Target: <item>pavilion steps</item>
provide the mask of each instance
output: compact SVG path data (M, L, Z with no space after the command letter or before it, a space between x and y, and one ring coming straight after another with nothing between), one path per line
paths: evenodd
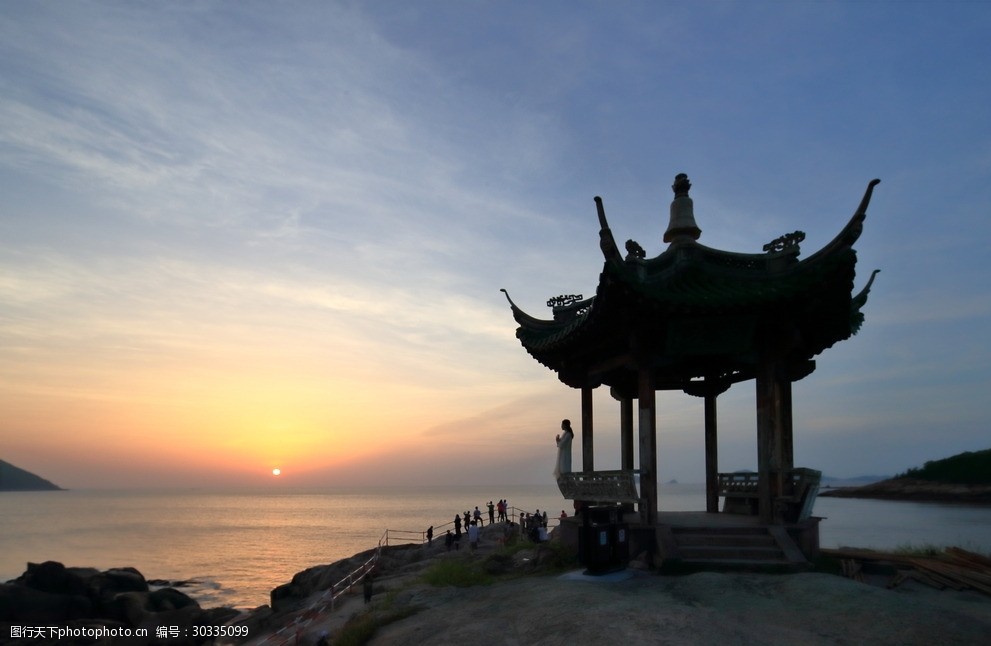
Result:
M684 571L705 570L795 571L809 568L810 564L783 527L767 526L743 526L696 527L672 526L666 542L665 565Z

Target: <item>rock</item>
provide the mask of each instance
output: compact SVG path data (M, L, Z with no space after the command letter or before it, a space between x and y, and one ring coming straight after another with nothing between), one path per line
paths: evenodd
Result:
M93 568L67 568L59 562L49 561L38 564L29 563L25 572L16 579L0 586L0 624L28 626L108 627L145 628L149 629L149 638L128 640L128 646L145 646L155 640L156 630L162 626L176 626L186 638L170 638L167 646L182 646L195 644L190 628L195 625L214 625L222 623L237 615L237 610L222 608L207 612L201 609L196 601L181 591L168 587L150 592L148 584L141 572L131 567L113 568L102 572ZM69 638L59 640L59 644L92 644L92 637ZM39 646L54 642L46 640L35 640ZM5 636L0 636L0 644L7 643Z
M116 595L113 599L104 605L103 613L109 618L122 621L132 626L138 625L144 618L148 604L148 592L125 592Z
M182 609L192 605L199 609L198 603L186 594L173 588L163 588L148 594L148 609L158 612L171 610Z
M94 608L90 599L81 594L63 594L45 591L14 583L0 584L0 621L30 625L55 625L64 623L70 620L91 616Z
M28 562L26 571L14 581L34 590L58 594L84 594L88 591L85 580L72 570L68 570L61 562L47 561L39 564Z

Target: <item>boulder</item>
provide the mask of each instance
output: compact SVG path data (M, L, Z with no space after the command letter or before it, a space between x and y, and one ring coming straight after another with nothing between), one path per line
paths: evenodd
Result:
M86 596L78 594L65 594L45 591L14 583L0 584L0 621L28 625L56 625L75 619L91 616L93 612L93 604Z
M163 588L149 593L147 597L148 601L147 605L148 609L156 612L180 609L192 606L199 608L198 603L193 599L184 593L173 588Z
M47 561L42 563L28 563L26 571L14 582L32 589L55 594L81 595L86 593L86 582L78 573L79 569L67 569L61 562Z

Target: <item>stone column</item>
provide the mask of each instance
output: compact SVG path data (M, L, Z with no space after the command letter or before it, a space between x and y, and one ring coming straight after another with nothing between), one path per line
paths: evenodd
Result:
M658 501L657 492L656 400L652 375L649 368L641 367L639 371L639 385L638 402L639 424L640 482L640 514L642 523L652 526L656 525Z
M621 435L621 469L626 470L634 470L633 417L633 399L624 396L620 401Z
M717 433L717 408L716 404L717 396L713 391L704 395L705 452L706 486L706 512L715 513L719 511L718 481L718 456Z
M586 472L594 471L593 415L593 396L594 389L589 386L584 386L581 391L581 411L582 417L581 421L582 445L582 470Z
M779 524L783 522L780 511L774 504L776 499L784 493L784 479L787 471L792 468L791 443L791 415L790 402L791 385L779 361L763 360L758 367L756 377L759 515L762 523Z

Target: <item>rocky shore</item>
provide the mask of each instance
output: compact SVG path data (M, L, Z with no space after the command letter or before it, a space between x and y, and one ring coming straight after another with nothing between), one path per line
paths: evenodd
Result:
M102 572L47 563L32 566L18 579L0 587L0 620L5 623L0 643L37 644L56 643L45 639L8 640L11 625L149 627L153 633L145 640L101 640L110 644L159 644L173 646L198 642L185 637L155 638L156 626L176 626L185 631L195 625L236 626L248 637L199 640L225 646L314 646L325 633L330 644L535 645L575 645L608 643L725 644L984 644L991 631L991 597L971 590L936 589L910 579L892 587L891 573L861 573L857 580L824 571L789 574L705 572L678 576L662 575L648 566L646 555L635 556L627 570L600 576L585 575L554 542L537 545L518 539L512 527L498 524L484 527L478 549L447 550L443 542L383 547L374 570L371 603L364 603L361 584L329 606L328 588L368 561L374 550L302 571L272 592L272 603L241 615L229 609L204 610L174 587L156 588L130 567ZM58 644L92 644L97 640L61 639Z
M829 497L864 498L896 500L968 503L969 504L991 504L991 485L971 485L948 483L908 478L893 478L857 487L847 487L827 488L820 490L819 495Z
M337 563L308 569L273 593L274 607L264 607L239 619L251 630L250 646L312 645L326 632L331 643L474 645L567 645L631 643L710 644L984 644L991 631L991 597L972 591L938 590L911 580L890 589L891 574L868 574L855 580L832 573L769 574L704 572L680 576L661 575L647 567L645 555L635 558L625 571L592 577L562 557L555 545L507 541L503 528L485 526L478 550L447 551L442 544L386 547L376 569L372 603L364 604L360 589L340 599L333 611L317 612L325 587L370 557L369 551Z
M49 561L38 564L29 563L25 572L18 578L0 585L0 644L62 645L104 643L125 643L135 646L146 644L165 644L183 646L212 641L207 632L196 628L221 625L238 615L237 611L226 608L202 609L196 601L178 589L179 584L165 581L148 581L136 568L124 567L101 571L93 568L65 566L61 563ZM147 638L131 637L119 642L114 636L140 635L146 632Z

